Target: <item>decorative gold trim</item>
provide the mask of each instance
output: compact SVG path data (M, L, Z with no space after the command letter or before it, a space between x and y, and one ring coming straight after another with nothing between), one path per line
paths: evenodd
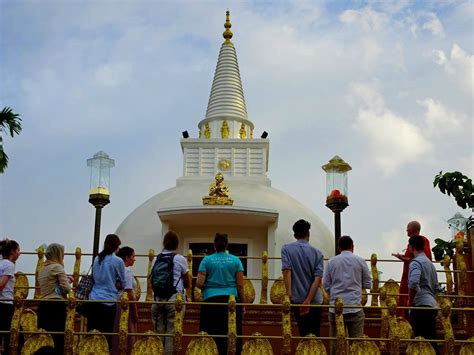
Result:
M209 335L205 332L202 331L198 333L199 337L192 340L189 344L186 351L186 355L219 355L217 347L212 337L208 336Z
M119 335L118 333L119 341L119 355L127 355L128 345L129 309L129 300L127 292L123 292L119 306L120 306L121 310L119 322Z
M54 342L51 335L47 333L44 329L39 329L40 334L32 334L27 338L25 343L21 351L21 355L27 355L34 354L40 349L44 347L50 347L54 348Z
M241 123L241 126L239 130L239 135L240 139L246 139L247 137L247 135L245 125L244 123Z
M455 351L454 334L451 322L451 312L452 304L449 298L443 297L438 298L438 302L440 309L438 313L438 317L442 326L444 335L445 343L445 355L454 355Z
M153 300L153 292L151 283L151 279L150 277L153 264L153 260L155 256L155 254L154 249L149 249L148 255L148 259L147 278L147 285L146 298L145 300L149 302Z
M295 355L309 355L311 354L326 355L327 353L326 349L323 342L321 340L317 339L315 335L310 334L300 341L296 349Z
M174 354L180 354L182 350L182 337L184 332L183 329L183 323L184 311L182 295L179 293L177 293L175 304L175 332L173 340Z
M224 139L228 139L230 134L230 128L229 128L227 120L224 120L222 124L221 131L221 138Z
M64 350L64 354L73 354L75 349L74 350L75 339L74 334L74 330L76 311L76 301L74 292L70 291L68 296L67 305L66 318L65 327Z
M14 293L15 297L18 297L24 300L27 298L29 291L29 282L27 277L23 272L19 271L15 273L15 278Z
M132 348L131 355L143 355L147 354L160 355L164 354L163 344L159 337L154 335L156 333L150 330L146 332L145 331L144 336L138 338Z
M34 299L42 298L41 297L41 293L38 280L38 276L43 266L44 262L44 256L45 250L43 245L38 247L37 252L38 259L36 268L35 273L35 286Z
M252 355L256 354L261 355L273 355L273 350L271 345L267 338L265 338L260 332L256 332L251 335L258 338L253 338L247 341L244 345L242 349L242 355ZM227 353L230 354L230 352Z
M225 29L224 33L223 31L223 36L225 40L225 42L230 42L230 41L233 36L233 34L231 30L229 29L233 26L232 25L230 21L230 12L228 9L226 12L226 21L224 25Z
M379 293L379 273L377 267L377 256L375 253L371 255L371 266L372 286L371 291L372 295L371 300L371 306L378 306L379 302L379 296L374 294L375 293Z
M210 139L211 137L211 130L210 126L208 122L206 122L205 125L204 135L205 139Z
M283 341L282 350L282 354L291 354L291 342L292 332L291 325L290 304L290 300L286 292L283 297L282 304L282 331ZM272 302L275 303L273 300L272 298Z
M267 304L268 302L267 293L268 295L268 255L267 251L263 251L262 254L262 282L260 300L260 304Z
M109 350L107 341L104 335L102 335L99 331L95 330L90 330L80 341L78 345L78 355L103 354L109 354Z
M343 316L343 303L341 298L337 297L335 301L335 315L336 331L336 335L337 351L338 355L345 355L348 353L347 349L347 345L345 333L345 328Z
M193 274L192 276L193 264L193 254L191 249L189 249L187 253L187 261L189 273L188 274L188 285L190 285L191 286L186 289L186 301L190 303L192 302L192 280Z
M445 272L446 278L446 291L447 295L451 295L453 291L453 279L452 274L450 268L451 259L449 255L445 255L443 261L443 268Z
M436 353L433 348L429 342L423 341L425 340L423 337L419 336L415 338L416 342L411 342L407 348L406 350L406 354L409 355L416 355L420 354L427 355L436 355ZM419 340L424 340L422 341Z
M277 280L274 281L270 290L270 299L273 304L282 304L286 295L286 291L284 283L283 278L281 275Z
M235 354L236 352L237 331L236 320L236 300L234 295L229 295L228 312L228 326L227 349L227 354Z
M81 259L82 253L81 248L77 247L75 250L75 261L73 269L73 288L76 288L79 282L80 271Z

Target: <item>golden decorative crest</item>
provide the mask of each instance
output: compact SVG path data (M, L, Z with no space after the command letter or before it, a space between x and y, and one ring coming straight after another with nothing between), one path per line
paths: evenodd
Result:
M20 318L20 325L22 330L28 332L33 332L37 331L37 317L36 313L32 310L28 308L22 311ZM30 334L25 334L25 339L27 339L32 336Z
M365 335L363 337L367 340L355 340L350 347L350 354L353 355L379 355L381 354L380 350L373 340L371 342L370 338Z
M24 300L25 299L27 298L29 290L29 284L27 276L23 273L19 271L15 273L15 280L14 291L14 295Z
M44 330L40 329L38 334L34 334L29 336L26 341L21 351L21 354L24 355L34 354L40 349L44 347L50 347L54 348L54 342L51 335Z
M136 282L136 289L134 290L136 301L139 301L141 296L141 288L139 278L138 280L137 276L134 276L134 278Z
M245 303L253 303L255 299L256 295L255 289L251 281L249 280L244 276L244 289Z
M423 337L419 336L414 338L416 339L414 340L423 340L422 342L420 341L410 343L406 350L406 354L409 355L436 355L435 351L429 342L423 341L425 340Z
M204 137L207 139L210 139L211 135L211 130L208 122L206 122L205 125Z
M138 355L153 354L160 355L164 354L163 344L159 337L155 335L156 333L150 330L144 333L145 336L138 337L138 338L133 347L130 355Z
M321 283L320 286L320 288L322 293L323 299L323 303L321 304L328 305L329 305L330 300L330 296L329 294Z
M247 135L245 125L244 123L241 123L241 126L239 131L239 135L240 139L246 139L247 137Z
M228 139L230 134L230 131L227 120L224 120L222 124L221 131L221 135L222 139Z
M459 354L462 355L469 355L474 354L474 337L472 337L467 340L471 342L472 343L465 343L461 348Z
M267 338L265 338L258 332L251 334L257 337L247 341L244 345L242 349L242 355L252 355L256 354L263 355L273 355L273 350L270 343Z
M204 355L202 354L211 355L219 355L218 350L216 345L213 339L205 332L199 332L200 337L193 339L189 344L186 351L186 355Z
M228 187L224 183L224 178L222 173L218 172L215 177L215 182L210 185L209 192L208 196L203 197L203 205L233 205L233 200L229 196L229 191Z
M283 278L281 275L273 284L270 290L270 299L273 304L282 304L284 298L286 294L286 291L284 283Z
M109 350L107 341L104 335L102 335L99 331L95 330L91 330L87 335L86 334L79 343L78 348L79 349L78 353L79 355L102 354L109 354Z
M298 345L296 350L295 355L316 355L314 354L322 355L326 355L327 353L326 349L322 341L318 339L312 333L300 341Z

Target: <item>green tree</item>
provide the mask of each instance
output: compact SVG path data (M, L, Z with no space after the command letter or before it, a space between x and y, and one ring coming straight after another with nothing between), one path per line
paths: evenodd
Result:
M433 183L434 187L438 187L441 192L450 196L452 195L455 199L458 206L464 209L468 208L474 208L474 186L470 178L457 171L444 173L444 175L442 171L437 175L436 175Z
M0 114L0 174L3 174L8 165L8 157L3 148L3 133L8 133L12 138L16 134L18 135L22 129L21 123L21 119L19 114L14 113L10 107L4 107Z

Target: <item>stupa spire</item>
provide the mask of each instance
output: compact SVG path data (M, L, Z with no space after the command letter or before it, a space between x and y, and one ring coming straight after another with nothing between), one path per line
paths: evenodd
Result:
M221 139L234 138L243 139L242 137L249 139L252 135L254 126L252 122L248 121L246 105L244 97L236 51L234 45L231 41L233 34L230 29L232 25L230 21L230 11L227 9L226 14L225 30L223 33L224 41L221 46L215 72L205 118L199 124L200 136L204 138L223 138ZM224 127L226 134L223 134L222 127Z

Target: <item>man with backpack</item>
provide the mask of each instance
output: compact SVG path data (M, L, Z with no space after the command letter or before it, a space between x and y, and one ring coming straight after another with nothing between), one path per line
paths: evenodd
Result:
M189 271L186 259L181 255L176 253L179 243L178 235L172 231L168 231L163 238L163 250L157 257L152 269L150 277L155 301L175 301L177 293L182 294L184 301L186 296L185 290L189 287L189 280L188 275ZM175 312L175 308L174 304L153 304L151 311L153 324L156 331L161 334L174 334ZM173 337L163 337L163 343L166 354L173 354Z

